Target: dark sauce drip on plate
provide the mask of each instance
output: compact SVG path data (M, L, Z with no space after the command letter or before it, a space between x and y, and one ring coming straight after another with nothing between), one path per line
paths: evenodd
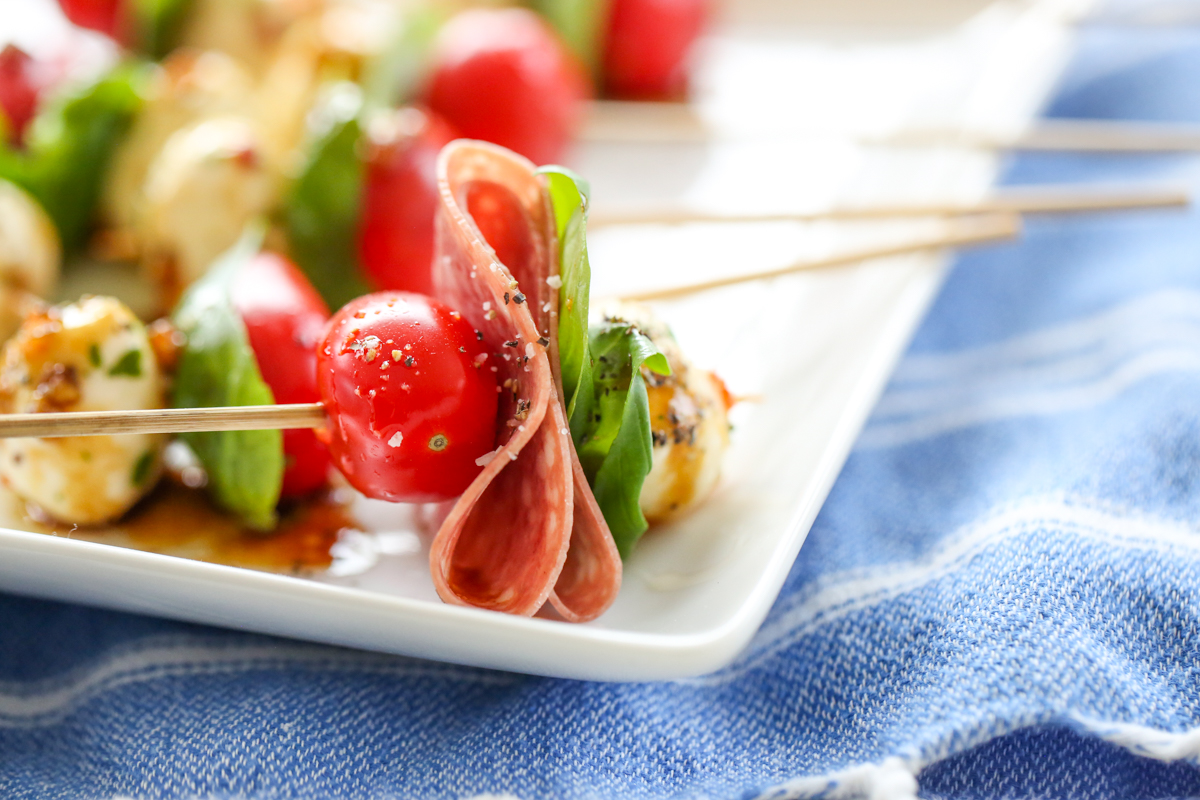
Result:
M120 520L101 527L76 527L26 514L24 527L32 531L212 563L272 572L309 574L324 571L332 562L331 549L342 530L357 526L349 512L346 492L328 491L282 507L277 527L270 532L255 531L242 526L236 519L217 510L202 490L185 488L168 479L163 481L152 493Z

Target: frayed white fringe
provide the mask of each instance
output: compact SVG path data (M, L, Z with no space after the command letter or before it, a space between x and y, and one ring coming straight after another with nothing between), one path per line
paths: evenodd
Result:
M826 775L797 778L767 790L758 796L755 800L803 800L809 798L830 800L916 800L918 784L913 768L900 758L891 757L878 764L864 764Z
M1091 733L1136 755L1168 762L1189 759L1200 759L1200 728L1192 728L1178 733L1130 723L1119 723L1096 720L1074 715L1071 719Z
M864 764L826 775L798 778L771 788L757 796L754 800L809 800L916 800L918 785L916 776L924 764L891 757L878 764ZM1117 723L1073 715L1069 718L1087 732L1139 756L1166 762L1200 759L1200 727L1177 732L1128 723Z

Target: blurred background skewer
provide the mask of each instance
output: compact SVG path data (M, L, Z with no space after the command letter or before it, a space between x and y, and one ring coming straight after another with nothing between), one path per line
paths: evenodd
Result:
M946 217L993 213L1037 214L1107 212L1127 210L1188 207L1190 200L1189 192L1180 188L1089 186L1076 184L1001 188L988 197L974 203L953 203L852 205L794 212L773 212L707 211L681 206L638 207L606 209L602 207L594 209L589 213L589 227L650 224L796 222L836 220L865 220L910 217Z
M799 272L846 266L872 260L915 254L931 250L966 247L1015 239L1020 235L1021 227L1020 218L1013 214L991 214L949 222L944 230L936 234L900 243L867 247L822 258L801 260L783 267L710 279L693 283L620 294L618 300L637 302L670 299L738 284L775 278Z
M862 146L907 148L956 147L988 150L1067 151L1104 153L1171 152L1200 152L1200 125L1146 121L1057 118L1038 120L1031 128L1009 135L977 130L929 127L876 134L849 131L839 132L849 140ZM607 101L595 101L589 104L582 137L586 141L616 143L685 143L836 136L840 133L834 130L777 128L763 131L724 131L705 120L697 107L686 103Z

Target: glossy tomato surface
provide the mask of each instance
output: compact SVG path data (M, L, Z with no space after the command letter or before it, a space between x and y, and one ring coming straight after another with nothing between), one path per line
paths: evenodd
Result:
M231 294L233 304L243 320L263 378L273 393L276 403L312 403L320 400L317 384L317 347L322 338L329 313L323 300L296 266L280 255L264 252L253 258L233 283ZM289 497L307 494L326 484L330 463L329 450L310 429L283 430L285 465L282 496Z
M498 400L495 374L477 364L476 356L485 351L470 325L452 310L424 295L385 291L356 299L335 314L318 353L318 385L330 418L330 447L336 464L354 487L369 497L399 502L437 502L459 496L481 470L477 459L494 449Z
M36 113L39 96L39 92L34 77L34 60L26 53L15 45L9 44L0 51L0 112L4 117L10 143L19 143L22 139L25 128Z
M431 111L408 107L399 109L373 121L368 130L368 150L362 202L362 227L360 231L360 257L371 281L378 289L432 293L430 268L433 254L434 220L437 207L436 162L441 148L456 137L453 127Z
M686 95L688 84L688 57L696 40L704 29L708 15L708 0L612 0L604 52L604 77L606 94L619 98L668 100L681 99Z
M444 26L435 45L432 70L427 96L428 105L448 120L464 137L486 140L511 149L540 164L560 161L583 116L583 102L589 95L588 82L581 67L542 18L524 8L476 9L459 13Z
M115 38L118 29L126 0L59 0L59 4L65 16L76 25L98 31Z

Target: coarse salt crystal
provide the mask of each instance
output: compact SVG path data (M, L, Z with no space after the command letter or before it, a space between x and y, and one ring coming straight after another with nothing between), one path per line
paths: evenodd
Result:
M394 448L398 448L401 444L403 439L402 432L397 431L387 442L390 447Z
M552 288L557 289L561 288L562 284L562 280L560 276L556 275L553 275L546 278L546 284Z
M486 453L475 460L476 465L482 467L486 466L497 456L500 451L500 447L495 450Z

